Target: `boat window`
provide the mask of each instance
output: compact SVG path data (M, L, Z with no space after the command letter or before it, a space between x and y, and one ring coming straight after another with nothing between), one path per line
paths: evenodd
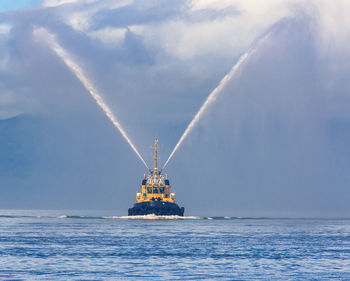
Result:
M147 192L150 193L152 193L152 187L150 186L147 187Z
M154 187L153 189L153 193L159 193L158 187Z
M164 193L164 187L162 186L159 188L160 192L160 193Z

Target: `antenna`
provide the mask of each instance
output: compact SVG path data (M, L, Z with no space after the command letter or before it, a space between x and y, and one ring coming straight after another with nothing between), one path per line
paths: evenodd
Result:
M157 167L159 157L158 156L158 139L155 139L154 145L153 150L154 148L154 157L153 155L154 163L154 171L157 175L158 171L158 165Z

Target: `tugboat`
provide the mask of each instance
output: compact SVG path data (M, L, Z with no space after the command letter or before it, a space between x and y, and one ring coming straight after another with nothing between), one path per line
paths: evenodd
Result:
M184 216L184 207L179 207L175 202L175 193L171 193L170 190L171 186L167 174L165 177L161 174L163 170L158 170L157 164L158 160L158 141L159 140L155 139L154 148L154 166L153 170L149 170L149 176L144 175L142 182L141 188L141 192L136 192L136 202L133 207L128 209L128 216L133 216L146 215L153 214L159 216L167 216L171 215Z

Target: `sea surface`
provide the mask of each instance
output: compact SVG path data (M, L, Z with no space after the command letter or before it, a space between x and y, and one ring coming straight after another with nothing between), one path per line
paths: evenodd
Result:
M149 216L145 218L130 219L97 212L63 211L0 210L0 280L7 280L330 280L350 280L350 219L287 219L265 218L202 217L187 217L180 219L173 217L159 217Z

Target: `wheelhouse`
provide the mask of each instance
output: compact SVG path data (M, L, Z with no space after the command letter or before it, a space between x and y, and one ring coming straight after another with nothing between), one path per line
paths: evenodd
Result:
M150 174L148 176L144 175L142 182L141 189L141 193L137 192L136 201L139 202L155 201L155 200L159 201L170 202L175 202L175 193L170 193L171 186L167 175L164 177L158 169L157 165L158 155L158 142L159 141L155 140L154 155L154 169L150 170Z

